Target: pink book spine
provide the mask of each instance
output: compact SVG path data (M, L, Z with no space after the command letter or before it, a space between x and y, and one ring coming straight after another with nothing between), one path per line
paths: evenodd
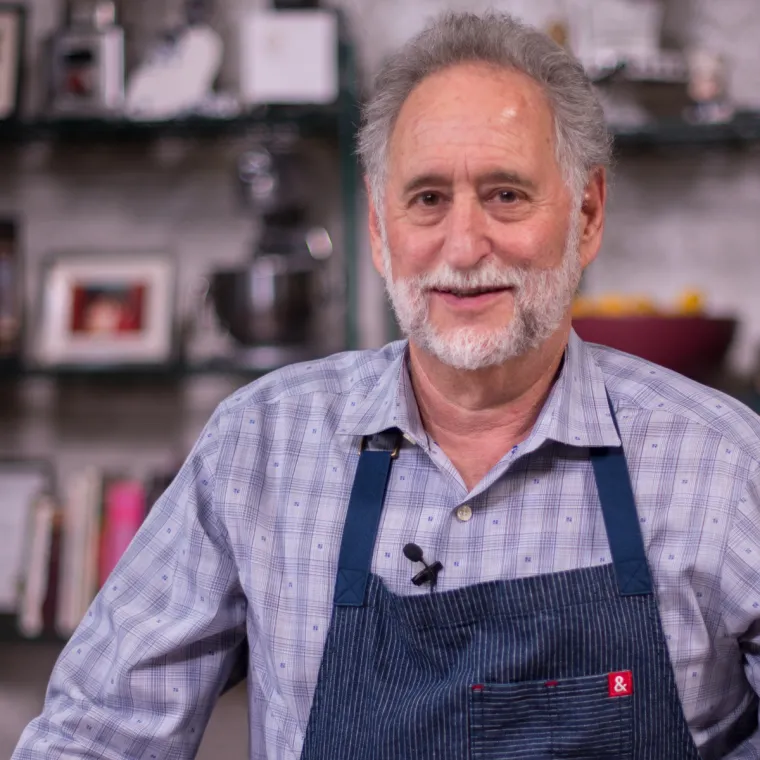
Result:
M119 481L111 484L107 489L105 501L105 533L103 543L103 553L101 565L101 586L105 582L124 553L143 522L146 512L145 490L141 482L129 481Z

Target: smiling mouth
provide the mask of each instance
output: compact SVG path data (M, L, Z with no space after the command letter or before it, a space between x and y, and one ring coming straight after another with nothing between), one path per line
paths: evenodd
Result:
M434 293L451 296L462 299L471 298L487 295L498 294L511 290L513 288L506 286L500 287L465 288L459 289L433 289Z

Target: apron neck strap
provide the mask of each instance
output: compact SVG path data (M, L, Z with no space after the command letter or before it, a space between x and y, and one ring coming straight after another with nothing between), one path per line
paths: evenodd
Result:
M335 606L363 606L391 465L399 450L401 434L399 432L393 450L368 450L362 438L359 462L350 497L339 558L334 600ZM624 596L653 594L653 587L628 468L622 447L591 448L590 454L613 563L620 594ZM619 428L609 393L607 397L613 422L619 435Z
M640 527L630 475L622 447L591 448L591 458L608 540L620 594L625 596L653 594L653 586ZM620 431L611 398L606 394L612 419L619 435Z
M371 564L391 466L399 451L401 436L399 431L393 450L370 450L366 448L366 440L362 438L359 461L350 497L339 557L334 599L335 606L364 606L365 592L371 569Z

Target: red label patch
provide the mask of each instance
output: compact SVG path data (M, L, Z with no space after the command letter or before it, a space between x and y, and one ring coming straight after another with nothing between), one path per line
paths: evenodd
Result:
M621 672L616 672L608 674L608 693L610 697L616 697L629 696L633 694L633 680L631 671L625 671Z

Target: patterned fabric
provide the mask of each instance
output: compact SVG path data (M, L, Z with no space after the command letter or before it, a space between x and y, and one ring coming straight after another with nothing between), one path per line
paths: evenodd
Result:
M726 731L751 702L760 682L760 495L760 420L737 402L658 367L608 349L586 345L572 335L563 370L530 436L511 452L469 493L448 459L421 426L405 364L404 343L394 343L378 351L349 353L278 371L235 393L217 409L174 483L162 497L67 646L53 675L44 711L25 731L13 760L68 757L192 758L216 697L237 666L246 635L250 646L249 670L251 758L286 760L299 758L330 618L338 552L361 437L400 427L407 438L389 482L372 568L394 594L427 593L410 584L412 568L400 549L411 540L444 565L438 585L443 591L483 581L518 578L609 563L609 553L587 448L621 443L606 406L605 383L618 415L676 682L692 734L700 747ZM759 735L731 757L760 759Z
M335 606L300 760L477 760L578 758L584 760L698 760L699 756L684 718L664 640L624 454L620 447L590 450L611 556L612 564L504 581L495 581L422 596L390 595L380 578L369 573L391 454L367 449L361 455L343 532L335 594ZM749 735L755 726L743 726L727 742L733 748ZM359 606L347 591L366 582ZM710 759L726 753L710 752Z
M397 599L373 576L368 588L368 613L360 608L336 609L336 634L330 637L301 760L482 760L572 758L583 760L696 760L696 754L679 711L672 709L675 689L651 596L621 598L610 565L557 574L518 579L509 588L497 582L437 595ZM610 698L608 675L622 670L625 664L635 672L632 695Z

